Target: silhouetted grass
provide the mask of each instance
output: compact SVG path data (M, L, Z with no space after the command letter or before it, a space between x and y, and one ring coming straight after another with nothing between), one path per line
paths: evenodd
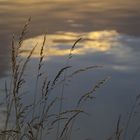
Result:
M72 130L72 124L76 123L76 119L79 115L83 114L87 115L80 105L82 101L83 105L85 101L88 98L92 99L93 93L105 83L108 78L106 78L100 81L87 93L83 94L77 101L77 107L65 110L63 108L64 104L63 103L63 98L65 91L65 84L67 80L80 73L87 71L87 70L101 68L101 66L90 66L76 70L71 72L66 71L72 67L68 65L73 55L73 51L78 43L81 39L77 39L71 48L65 66L60 69L51 81L48 77L48 73L43 73L42 70L43 65L45 65L44 58L44 49L46 41L46 35L44 35L44 39L42 40L42 44L40 50L39 62L38 65L35 85L35 89L31 89L34 91L33 100L29 104L25 104L24 99L28 93L25 94L24 90L24 86L27 82L24 75L28 69L28 65L36 48L40 44L36 44L29 53L25 60L20 57L20 55L22 52L22 46L31 18L29 18L27 22L24 26L20 35L18 42L15 39L14 34L12 39L11 48L11 74L10 85L5 82L5 101L6 111L4 127L0 131L0 140L42 140L47 139L47 135L51 133L56 136L56 140L68 140L68 135ZM60 86L61 90L60 97L59 95L51 97L51 95L54 89ZM57 104L59 112L53 110L53 107ZM42 83L42 85L39 84Z
M25 35L26 35L31 18L29 18L27 22L24 26L19 37L19 41L16 41L14 34L11 43L11 75L10 82L5 82L5 101L4 99L6 110L5 121L3 129L0 130L0 140L47 140L47 135L51 134L55 136L55 140L71 140L71 135L74 130L73 129L76 120L81 114L88 115L83 108L87 101L94 99L96 94L96 91L104 85L111 77L106 77L98 81L91 89L84 93L77 99L75 107L65 110L64 107L65 104L63 103L65 91L65 83L75 76L79 74L87 71L91 69L95 69L102 68L102 66L98 65L89 66L72 71L68 71L72 66L68 65L70 61L73 56L73 52L81 38L76 40L70 49L69 55L66 60L65 66L61 68L56 73L52 79L48 79L49 75L48 73L43 73L42 69L45 64L44 59L44 53L45 45L47 41L46 34L44 36L40 49L37 67L36 75L35 88L31 90L34 92L33 99L29 104L25 104L24 99L27 95L24 90L24 86L27 82L24 75L28 69L28 65L36 48L41 44L36 44L31 50L26 58L24 60L19 56L22 52L22 45L24 41ZM121 118L122 118L121 114L116 122L116 128L112 136L111 136L106 140L126 140L128 132L129 127L135 112L135 108L139 105L140 96L137 96L129 114L124 127L121 123ZM53 91L58 87L62 89L60 95L52 96ZM140 130L140 125L134 133L131 140L135 140ZM53 109L57 104L58 112Z

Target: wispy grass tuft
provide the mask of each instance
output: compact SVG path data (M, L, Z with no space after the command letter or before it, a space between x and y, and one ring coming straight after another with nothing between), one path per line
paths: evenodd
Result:
M37 65L35 86L33 95L33 100L29 103L26 104L24 101L27 97L29 93L25 93L24 85L27 84L27 80L25 76L26 72L28 69L28 65L32 58L32 56L35 50L40 44L36 44L29 53L25 59L21 58L20 55L23 51L23 47L22 46L26 35L28 31L28 27L30 23L31 19L30 17L22 29L19 39L17 42L14 35L13 36L11 44L11 80L9 85L7 81L5 83L5 103L6 109L5 124L4 128L0 130L0 140L45 140L49 134L56 136L55 140L59 140L64 138L67 140L69 134L72 129L72 125L76 123L76 119L82 114L88 114L82 109L81 104L82 103L89 98L91 98L93 93L105 83L109 79L108 77L100 81L95 85L93 87L89 92L82 95L79 100L78 99L76 108L64 109L63 97L65 93L65 84L68 79L72 78L76 75L87 71L93 69L101 68L103 66L96 66L98 65L90 66L86 67L75 70L72 73L70 70L71 67L69 63L73 56L73 52L81 38L75 41L71 48L67 59L66 60L65 66L60 69L53 77L55 78L49 79L48 73L42 72L45 62L43 61L45 56L44 51L47 42L46 33L44 36L41 46L39 54L38 63ZM61 93L55 97L51 94L56 87L61 89ZM57 112L54 108L58 108Z

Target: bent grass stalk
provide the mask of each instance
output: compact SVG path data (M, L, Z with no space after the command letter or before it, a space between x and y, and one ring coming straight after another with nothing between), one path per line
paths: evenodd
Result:
M46 35L45 33L42 45L40 49L40 55L39 62L38 66L37 75L35 86L35 88L33 100L33 109L32 118L34 118L35 109L36 103L37 94L38 86L39 77L41 76L41 72L40 71L43 64L42 63L44 56L43 52L46 40Z
M75 48L75 47L80 40L82 39L80 37L79 39L75 41L75 42L72 46L69 53L66 63L64 69L61 69L64 71L64 75L63 78L64 76L63 81L64 81L62 85L62 89L60 97L60 103L58 115L58 118L60 118L60 114L62 110L63 102L64 90L65 86L65 82L67 74L67 68L71 67L69 66L69 62L72 57L72 53ZM59 136L60 126L60 121L58 121L57 131L57 135L56 140L59 140Z

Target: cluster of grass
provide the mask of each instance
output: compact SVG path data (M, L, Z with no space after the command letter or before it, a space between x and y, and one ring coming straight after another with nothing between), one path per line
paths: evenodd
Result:
M95 65L86 67L78 69L74 71L68 71L71 67L69 64L71 59L73 56L73 51L80 40L81 42L81 38L74 42L73 46L71 48L64 67L61 68L52 79L49 79L49 74L42 72L43 66L45 65L44 58L44 52L46 40L46 35L44 35L40 49L37 68L37 72L35 84L35 89L32 89L33 94L31 102L26 104L24 100L27 98L28 93L25 93L24 85L26 84L25 74L28 69L28 65L36 48L38 44L35 45L29 53L27 57L23 59L20 56L24 48L22 47L28 28L31 19L29 19L23 28L18 41L13 37L11 45L11 75L10 82L5 82L5 96L4 105L6 108L4 127L0 129L0 140L45 140L51 134L54 140L71 140L71 136L73 131L74 124L76 123L76 119L82 114L88 115L84 109L83 111L83 106L85 105L87 100L92 100L95 96L96 90L100 88L110 77L106 77L98 82L89 90L85 93L80 96L77 100L73 108L64 109L64 103L65 85L69 79L78 74L87 71L91 69L97 69L103 66ZM129 114L128 119L124 127L121 126L121 115L120 115L116 124L116 128L114 134L107 140L126 140L127 135L129 126L134 114L136 106L139 104L139 95L135 101ZM55 96L52 94L57 87L61 88L61 92ZM132 140L136 140L135 139L140 130L140 127L138 127L133 135ZM58 107L58 112L53 108L56 106Z
M65 66L60 69L56 74L53 79L50 80L48 77L48 73L43 73L42 70L43 65L45 65L44 61L44 49L46 41L46 35L45 35L41 45L39 61L37 68L37 72L35 86L34 93L32 98L32 102L29 104L27 104L23 101L28 93L25 94L23 86L26 84L25 75L27 69L28 71L28 65L37 46L39 45L37 44L34 46L25 59L21 58L20 55L22 52L22 47L28 28L31 19L29 19L23 28L18 41L15 41L15 37L13 36L11 47L11 73L10 84L5 83L5 104L6 110L4 127L0 131L0 140L40 140L47 139L47 137L50 133L54 136L56 140L70 140L73 127L76 122L76 117L77 119L79 115L83 114L88 115L82 108L83 103L84 104L87 99L92 99L96 90L102 86L108 79L108 77L100 81L89 90L88 92L81 95L75 104L76 104L74 108L64 110L63 106L64 106L63 102L64 90L66 81L76 75L91 69L100 68L102 66L90 66L73 71L68 73L68 69L70 68L69 63L73 55L73 51L78 43L81 39L81 38L76 41L71 48ZM54 89L59 86L62 88L61 93L55 96L57 97L52 96ZM54 111L53 108L57 103L58 111ZM40 85L40 79L41 81L42 85Z
M128 111L127 119L126 117L124 122L122 119L122 115L119 115L116 125L115 131L114 131L113 135L112 135L106 140L126 140L131 139L129 140L134 140L138 139L140 131L140 127L138 123L138 125L132 133L132 131L131 127L132 127L134 119L135 118L137 113L138 113L138 110L137 110L140 104L140 94L136 96L135 99L134 103L132 104L132 108L131 106L129 113Z

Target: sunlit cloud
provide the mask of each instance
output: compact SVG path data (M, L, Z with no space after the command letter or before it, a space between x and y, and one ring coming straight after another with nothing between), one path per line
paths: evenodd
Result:
M81 37L82 39L76 46L72 53L76 56L82 56L89 57L93 55L93 58L97 53L101 54L100 57L104 59L104 63L109 63L110 61L114 61L114 63L109 66L111 69L124 72L129 70L130 71L134 70L136 66L135 67L132 65L127 65L132 62L135 65L136 59L137 52L136 52L132 49L136 47L140 44L140 42L139 38L122 34L121 34L114 30L103 30L105 31L87 32L78 33L72 32L64 32L60 31L55 34L48 34L47 37L46 43L44 47L44 53L45 57L47 60L51 60L56 57L68 56L70 52L71 47L77 39ZM42 44L44 35L43 35L32 38L26 39L23 44L22 49L23 51L20 56L26 58L33 47L38 43L38 45L34 52L32 56L34 58L39 58L40 56L40 48ZM107 56L112 60L106 60Z
M73 54L78 55L85 55L89 53L103 52L107 52L108 51L115 45L119 44L120 43L116 40L119 35L116 31L112 30L113 31L100 31L84 33L65 32L58 32L55 34L53 34L47 35L47 37L44 52L44 54L48 56L48 57L59 56L64 56L69 54L71 46L72 46L77 39L81 37L82 39L82 41L78 42L78 43L74 50L73 49ZM23 45L22 48L22 52L21 56L24 57L26 57L34 46L37 44L38 44L37 49L36 47L34 54L33 52L33 57L39 57L40 48L43 41L43 35L42 35L40 36L39 36L25 40Z

